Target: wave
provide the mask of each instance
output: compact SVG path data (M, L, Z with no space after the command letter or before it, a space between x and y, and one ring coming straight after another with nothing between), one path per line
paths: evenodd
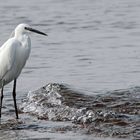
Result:
M37 116L40 119L55 121L70 121L77 125L81 125L88 130L88 133L91 134L95 133L98 135L113 136L126 137L134 135L137 136L139 132L138 133L138 128L140 125L140 97L140 87L133 87L133 88L110 91L104 94L95 95L91 96L85 95L71 89L67 86L55 83L51 83L44 86L37 90L29 92L26 99L24 99L20 107L20 109L22 112Z

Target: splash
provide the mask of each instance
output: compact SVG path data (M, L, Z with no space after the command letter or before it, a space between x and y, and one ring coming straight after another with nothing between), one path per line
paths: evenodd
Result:
M35 115L39 118L41 119L45 119L59 121L72 121L76 122L76 120L81 121L79 120L87 121L87 118L92 118L90 117L94 115L93 111L89 110L87 112L87 109L82 107L83 108L79 108L79 109L74 107L68 106L65 101L66 101L64 95L63 97L60 93L62 90L62 85L57 84L53 83L54 84L49 84L37 90L32 92L30 91L27 96L27 99L23 101L22 106L21 104L20 108L23 112L28 113ZM66 102L69 103L71 102ZM66 92L65 94L67 94Z
M100 95L88 96L80 93L76 91L70 89L66 86L54 83L51 83L35 91L29 92L26 99L25 99L20 107L20 109L22 112L31 114L36 116L40 119L55 121L70 121L77 125L81 125L88 130L86 131L90 134L95 133L98 135L107 136L113 136L126 137L135 135L137 136L139 132L138 131L139 124L140 120L140 101L139 103L140 95L140 87L131 88L126 90L119 90L111 91L105 94Z

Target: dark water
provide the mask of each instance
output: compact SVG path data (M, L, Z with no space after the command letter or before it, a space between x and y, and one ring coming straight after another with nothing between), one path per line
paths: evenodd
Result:
M36 28L46 32L49 36L47 38L37 35L32 35L32 50L30 58L19 79L18 80L18 93L17 97L20 104L22 98L26 98L26 93L30 90L34 90L41 86L51 82L64 83L86 94L94 95L96 93L106 93L106 91L112 91L118 89L126 89L130 87L140 86L140 43L140 14L139 16L140 8L140 1L138 0L82 0L31 0L27 1L15 0L5 0L0 2L0 27L1 35L0 44L6 41L17 24L24 22L29 24ZM26 135L34 138L36 134L43 137L46 133L43 132L42 128L35 130L31 127L30 132L26 129L21 131L1 131L0 134L3 138L13 137L13 139L24 138ZM12 98L10 93L11 91L11 84L5 87L5 97L3 113L4 121L10 117L8 116L9 111L14 115L13 104ZM54 138L48 131L47 136L54 139L61 135L55 133ZM79 135L79 139L90 139L90 136L83 136ZM74 136L74 134L69 134L69 138ZM64 133L63 137L65 140L67 136ZM33 122L29 121L32 125ZM26 115L23 121L27 117Z
M19 106L20 119L18 121L13 118L14 110L8 106L4 106L3 111L4 109L3 118L0 127L1 139L9 139L9 137L13 137L17 139L54 139L91 139L96 139L97 136L99 140L107 137L107 139L121 138L127 139L138 140L140 137L140 101L139 103L140 95L140 87L136 87L127 89L110 91L106 93L92 96L86 95L72 89L65 85L55 84L57 83L52 83L37 89L39 90L31 91L23 99Z

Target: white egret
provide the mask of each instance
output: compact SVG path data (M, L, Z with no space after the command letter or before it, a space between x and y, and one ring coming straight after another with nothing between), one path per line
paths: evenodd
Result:
M25 24L20 24L15 28L14 32L14 36L7 40L0 48L0 86L1 90L0 109L0 119L1 117L1 113L3 96L3 92L4 86L12 81L14 81L13 90L13 96L15 110L17 120L18 118L18 112L16 102L16 81L21 72L23 67L24 67L27 60L29 56L31 47L31 41L29 35L30 32L34 32L39 34L47 36L48 35L44 33L30 27L29 25Z

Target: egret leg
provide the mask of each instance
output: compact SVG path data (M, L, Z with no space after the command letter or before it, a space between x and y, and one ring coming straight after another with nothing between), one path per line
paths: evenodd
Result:
M1 100L0 105L0 117L1 119L1 114L2 106L3 96L3 92L4 86L2 82L1 94L1 98L0 102Z
M16 119L18 119L18 113L16 101L16 79L14 80L13 91L13 97L15 110L16 115Z

